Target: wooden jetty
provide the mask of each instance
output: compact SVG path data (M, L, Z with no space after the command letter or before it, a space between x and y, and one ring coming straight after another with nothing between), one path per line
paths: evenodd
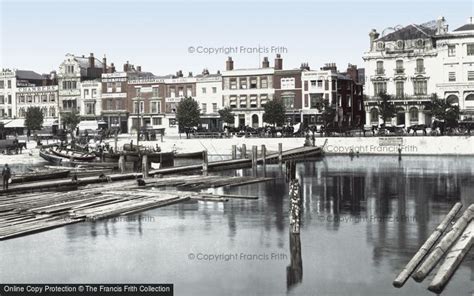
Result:
M308 147L300 147L280 152L282 154L277 153L265 156L265 160L261 157L256 159L256 164L271 163L278 163L280 160L285 161L293 159L300 159L318 157L323 154L321 147L306 146ZM252 167L252 159L246 158L242 158L240 159L234 159L208 162L207 167L210 170L237 169L235 168ZM158 174L174 174L192 171L203 170L203 164L193 164L195 165L178 166L150 171L148 175L152 176Z
M250 200L255 200L257 196L222 195L196 191L204 188L243 185L252 182L262 182L272 180L269 178L210 176L204 177L200 176L174 176L165 178L145 179L140 182L129 180L116 183L93 184L76 191L21 194L22 195L11 194L4 196L0 196L0 240L8 239L84 221L108 218L120 215L126 215L189 200L199 200L223 202L232 199L240 198ZM173 190L160 190L158 187L166 187L166 189L174 186ZM146 185L142 186L138 183Z

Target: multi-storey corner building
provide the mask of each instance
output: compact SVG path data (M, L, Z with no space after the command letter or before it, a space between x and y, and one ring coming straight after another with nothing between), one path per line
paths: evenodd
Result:
M469 24L453 31L449 32L444 18L442 17L435 21L419 25L412 24L381 36L374 28L370 33L370 49L364 55L366 74L365 91L369 98L365 103L367 123L376 124L380 123L377 101L381 92L392 95L397 106L398 114L393 120L392 124L409 126L415 124L430 124L432 120L429 110L424 109L433 94L460 105L463 112L467 115L470 97L473 91L474 74L474 32L473 25ZM471 71L473 75L469 81L469 75Z
M19 108L18 99L23 97L26 98L26 92L31 91L32 100L30 101L28 106L44 103L38 97L34 103L33 101L35 95L39 96L43 94L41 91L29 89L28 90L24 89L25 87L29 88L39 86L51 85L54 81L54 73L50 75L42 75L33 71L25 70L17 70L3 69L0 73L0 118L15 118L19 117ZM21 102L22 107L26 107L25 102ZM20 89L23 96L18 94ZM49 92L50 90L44 89L44 92ZM50 79L52 75L53 79ZM45 95L50 95L46 93Z
M276 69L269 67L269 62L267 57L264 58L261 68L245 69L234 69L234 62L230 56L226 62L226 71L222 71L223 87L222 96L223 94L224 105L232 107L235 118L235 125L239 126L264 127L263 116L264 111L263 107L268 101L273 99L275 91L273 84L273 76Z
M322 115L322 104L324 100L328 100L330 107L336 110L335 122L340 126L359 126L364 123L363 94L363 84L358 82L359 76L357 67L353 65L349 65L347 73L342 73L338 72L335 64L327 64L318 71L311 70L307 64L304 64L300 67L304 70L301 75L303 87L303 99L301 115L303 119L304 126L319 124L323 124Z
M65 60L60 64L58 74L59 98L59 108L60 112L78 111L82 115L86 115L85 111L95 110L100 103L101 94L100 93L101 88L100 83L101 74L107 72L107 66L105 56L102 62L100 61L91 53L89 57L81 56L81 57L70 54L67 54ZM83 89L82 84L94 79L94 82L87 83L87 86ZM95 88L95 97L92 97L92 92ZM92 114L86 114L91 116Z
M436 92L439 96L453 103L459 103L462 119L467 119L474 120L474 27L473 18L471 17L466 24L458 28L451 32L446 31L445 33L434 37L438 51L437 57L439 68L438 79L435 84Z
M215 74L210 74L208 70L204 68L202 74L196 75L196 100L200 104L201 116L201 125L211 131L220 129L222 125L218 111L224 107L224 103L222 97L222 76L219 71Z
M25 118L25 115L28 108L33 107L39 107L43 114L44 119L54 120L58 115L58 85L36 86L25 86L17 88L16 99L16 113L18 118Z

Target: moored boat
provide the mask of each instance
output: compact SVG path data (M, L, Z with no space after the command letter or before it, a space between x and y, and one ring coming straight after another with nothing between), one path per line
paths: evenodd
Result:
M92 161L96 158L95 154L90 153L86 153L73 150L65 148L55 147L54 147L50 149L53 154L60 157L74 160L75 161Z
M55 155L48 149L41 149L39 152L40 157L53 164L61 164L63 159L64 158Z

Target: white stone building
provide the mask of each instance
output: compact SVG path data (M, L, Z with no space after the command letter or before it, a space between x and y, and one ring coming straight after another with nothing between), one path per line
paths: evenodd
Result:
M210 130L213 130L221 128L221 123L218 111L224 108L224 104L222 94L222 77L220 73L214 74L210 74L206 68L202 74L196 76L196 95L195 100L199 103L201 111L201 118L202 126Z
M33 71L25 70L17 70L3 69L0 73L0 118L8 118L12 119L18 117L17 97L18 89L20 87L30 87L46 85L51 83L49 75L41 75Z
M264 111L263 106L270 100L272 100L275 92L273 85L274 68L269 67L269 63L268 58L264 58L261 68L245 69L234 69L233 59L230 56L226 63L226 71L222 71L223 89L222 93L225 106L230 106L235 114L235 121L234 125L239 126L264 127L263 116Z
M65 60L60 64L58 74L59 96L59 106L60 112L64 112L79 111L80 115L85 115L85 111L90 111L82 109L86 106L83 99L84 92L81 86L86 81L99 79L101 78L101 74L106 72L106 63L105 56L102 62L95 58L91 52L89 57L81 56L83 57L76 56L72 54L66 54ZM91 107L92 92L88 94L88 106ZM95 88L97 93L98 88ZM92 91L92 87L89 89ZM97 109L97 104L95 104Z
M58 85L50 85L48 86L26 86L17 88L16 99L16 113L18 118L25 118L26 111L30 107L39 107L43 114L43 119L53 119L57 118L58 114Z
M436 94L442 98L448 99L454 103L459 103L463 113L466 113L473 87L468 74L472 72L471 81L474 81L474 68L471 68L474 63L474 50L473 25L469 24L451 32L449 32L445 19L442 17L435 21L419 25L413 24L397 29L390 33L382 36L374 29L370 32L370 49L364 55L366 79L364 92L367 96L365 101L366 117L366 124L377 124L381 123L377 106L378 94L384 92L393 96L398 110L397 116L392 119L392 124L408 126L416 124L431 124L432 119L429 111L425 109L426 103L430 101L432 95Z
M102 93L102 84L99 78L95 80L86 80L80 83L80 92L79 109L81 117L86 118L92 119L96 119L101 115L102 107L102 103L101 99Z
M461 111L461 119L467 119L474 120L474 27L473 18L469 18L468 23L452 31L435 38L438 50L439 74L435 86L438 96L444 98L453 103L458 103Z

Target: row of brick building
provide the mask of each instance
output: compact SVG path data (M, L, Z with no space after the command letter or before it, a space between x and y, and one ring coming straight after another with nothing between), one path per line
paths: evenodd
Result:
M205 69L197 76L190 72L186 76L181 70L172 75L158 76L128 62L124 64L122 69L117 69L113 63L107 64L106 58L99 60L92 53L87 57L67 54L57 71L44 76L30 71L30 77L21 77L22 71L11 71L4 68L0 80L0 113L2 117L23 119L28 106L39 106L47 120L58 119L65 112L78 111L84 120L102 120L110 127L119 128L123 133L135 130L140 120L140 126L152 129L178 130L175 114L178 105L183 97L192 97L198 102L201 109L201 119L203 127L213 130L222 128L222 123L217 112L224 107L231 107L235 118L235 125L242 126L261 127L265 125L263 121L263 107L269 100L280 99L285 103L287 122L293 124L301 122L307 125L321 123L320 112L317 102L326 99L337 112L336 120L339 125L359 125L364 123L363 95L362 91L363 83L359 78L362 71L353 65L349 65L347 72L340 73L334 64L328 64L319 70L312 70L306 63L295 69L283 69L283 58L277 54L273 67L265 56L260 68L236 68L230 56L225 63L225 71L212 73Z

